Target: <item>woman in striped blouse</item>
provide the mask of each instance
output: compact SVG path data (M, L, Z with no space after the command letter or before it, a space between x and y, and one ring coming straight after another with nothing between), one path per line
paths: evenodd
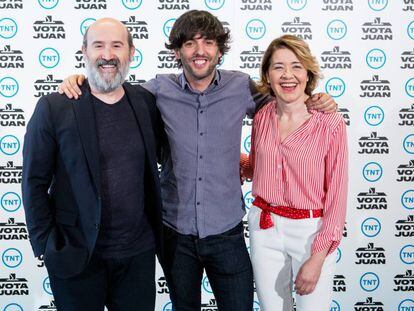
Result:
M242 159L242 171L245 176L253 179L253 194L255 200L248 216L250 235L251 255L258 295L263 311L292 310L292 289L296 290L296 311L329 311L332 297L332 282L336 257L334 252L341 240L345 219L348 174L347 173L347 141L345 124L341 116L335 112L327 114L307 109L305 102L317 85L320 74L316 59L311 54L307 44L296 36L285 35L272 41L263 57L259 87L263 93L274 95L276 100L260 108L254 117L250 155L248 159Z

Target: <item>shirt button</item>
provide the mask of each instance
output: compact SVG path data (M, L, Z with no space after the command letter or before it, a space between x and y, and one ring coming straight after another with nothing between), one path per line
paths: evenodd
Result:
M198 157L201 159L203 159L203 156L201 155Z
M201 131L200 136L203 136L203 133Z
M198 205L200 205L200 202L195 203Z
M197 179L200 181L203 179L200 177Z
M200 114L204 113L203 112L203 110L200 110Z

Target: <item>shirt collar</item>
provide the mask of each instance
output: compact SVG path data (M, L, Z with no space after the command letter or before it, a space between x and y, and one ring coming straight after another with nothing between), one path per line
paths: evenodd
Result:
M193 90L192 89L183 72L179 75L178 79L181 87L183 89L189 88L187 89L191 90ZM215 76L212 82L208 88L207 89L207 90L211 88L212 85L217 86L219 83L221 79L221 75L220 70L217 69L215 73Z

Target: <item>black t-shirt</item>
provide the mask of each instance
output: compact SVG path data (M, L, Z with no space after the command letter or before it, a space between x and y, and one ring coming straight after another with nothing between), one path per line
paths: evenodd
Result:
M140 130L134 113L125 95L120 101L114 104L106 104L94 96L94 106L100 158L100 174L102 205L100 230L95 249L97 255L106 258L119 258L132 256L155 247L154 235L145 213L144 200L145 148Z

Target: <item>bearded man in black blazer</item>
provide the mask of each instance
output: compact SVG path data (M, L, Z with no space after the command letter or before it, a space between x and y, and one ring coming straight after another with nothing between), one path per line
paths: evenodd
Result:
M103 310L105 305L110 310L155 310L155 255L161 233L161 204L156 157L158 129L162 128L153 96L144 89L124 82L135 49L130 34L120 21L104 17L91 25L85 34L82 48L89 82L83 86L81 100L73 100L55 93L40 98L27 128L23 153L23 197L28 229L35 256L43 255L58 310Z

